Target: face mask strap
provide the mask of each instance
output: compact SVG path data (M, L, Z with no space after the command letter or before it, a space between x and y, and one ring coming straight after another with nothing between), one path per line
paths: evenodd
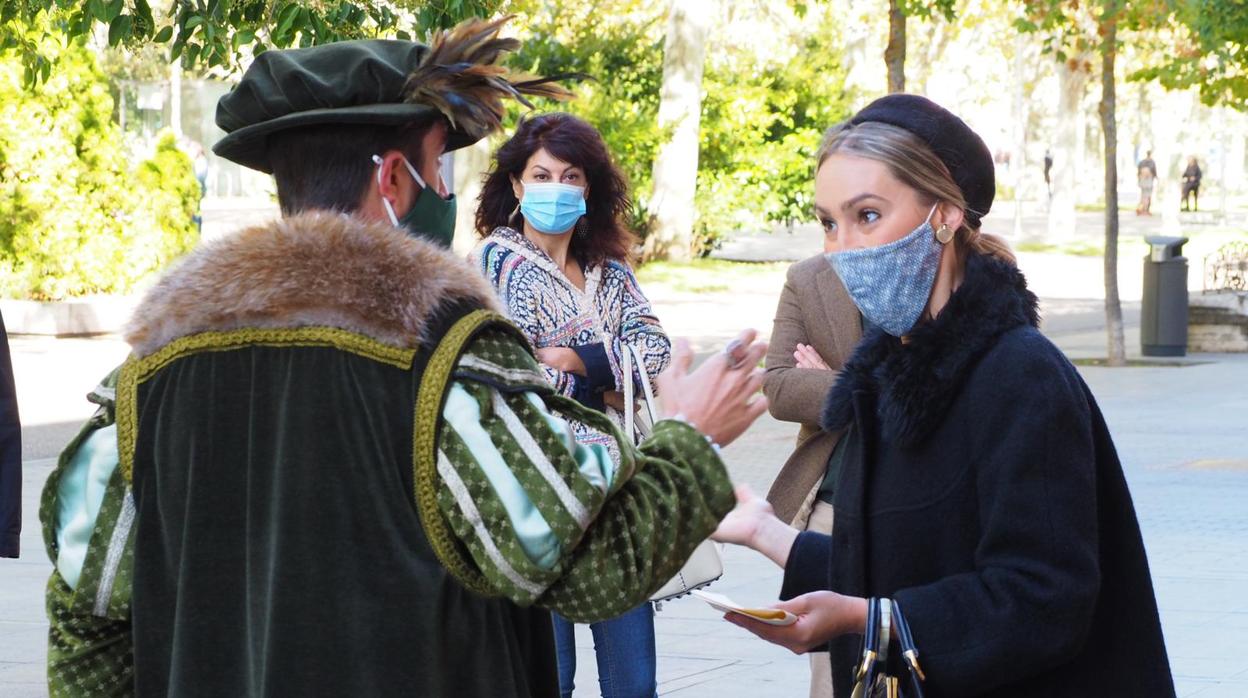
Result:
M404 157L403 162L406 167L413 178L422 189L427 188L427 184L408 160Z
M403 162L410 174L423 191L428 186L407 159L403 156ZM383 206L390 220L395 227L401 227L392 205L386 197L382 196L382 200ZM379 187L382 185L382 166L384 162L380 155L375 154L371 156L372 161L377 165L376 176L376 180Z
M942 245L946 245L951 242L954 236L954 232L947 224L943 223L935 230L935 239ZM939 200L933 207L929 214L925 224L929 223L939 203Z

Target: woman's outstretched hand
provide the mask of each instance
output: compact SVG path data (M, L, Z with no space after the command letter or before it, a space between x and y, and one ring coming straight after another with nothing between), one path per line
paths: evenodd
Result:
M745 330L723 351L716 353L691 372L693 353L686 341L678 340L674 348L671 366L658 377L657 383L663 415L669 417L678 415L721 446L726 446L743 433L767 409L767 399L760 394L763 371L757 365L767 351L767 343L754 341L757 335L755 330Z
M863 633L866 625L867 601L863 598L846 596L830 591L817 591L775 604L774 608L785 610L798 616L797 621L790 626L775 626L735 613L725 614L724 619L753 633L763 639L800 654L819 648L836 637L849 633Z
M775 518L772 506L763 498L757 496L748 485L738 485L735 489L737 505L720 523L712 537L715 541L751 547L760 528L768 518Z
M789 553L799 532L775 517L772 506L764 498L757 496L748 485L738 485L735 489L738 504L721 522L711 537L718 542L742 545L760 552L781 567L786 566Z

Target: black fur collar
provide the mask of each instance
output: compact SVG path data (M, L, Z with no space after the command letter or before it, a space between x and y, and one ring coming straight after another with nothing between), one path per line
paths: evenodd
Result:
M938 317L915 328L907 344L875 328L860 343L842 371L824 406L822 425L829 432L847 427L853 419L853 395L857 390L877 393L877 409L884 437L908 448L920 444L939 424L974 366L1001 334L1022 325L1039 326L1037 299L1028 289L1020 270L993 257L971 253L967 258L964 279Z

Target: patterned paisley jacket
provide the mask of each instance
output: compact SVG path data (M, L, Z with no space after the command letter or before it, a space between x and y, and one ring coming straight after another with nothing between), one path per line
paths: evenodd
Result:
M641 290L633 272L627 264L614 259L585 269L585 287L582 291L568 279L549 256L512 227L497 227L473 253L472 259L499 294L512 320L522 329L536 348L566 347L575 349L587 367L587 377L543 366L556 391L607 413L618 425L623 423L623 414L601 402L604 390L624 390L623 353L627 344L637 348L643 360L646 378L652 382L671 362L670 341ZM578 422L573 425L579 442L601 444L614 448L613 439ZM635 382L635 390L641 395L641 383ZM634 369L634 380L640 381L639 371Z

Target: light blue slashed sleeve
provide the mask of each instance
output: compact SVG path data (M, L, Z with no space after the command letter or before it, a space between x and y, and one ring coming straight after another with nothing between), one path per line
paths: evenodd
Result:
M463 441L501 501L523 550L534 563L545 569L552 569L560 557L561 548L553 531L513 472L481 423L480 407L475 398L456 381L449 392L443 411L446 425L453 429Z
M610 449L601 444L583 444L576 441L573 430L567 421L551 413L539 396L531 392L524 392L524 398L538 410L549 425L560 437L573 455L583 477L604 493L611 490L619 464L612 458Z
M71 589L77 588L89 544L109 481L119 462L116 425L109 425L95 431L84 440L67 465L58 485L56 532L58 546L57 569Z
M502 503L521 549L534 564L546 570L553 569L564 552L557 536L514 472L515 467L534 467L533 463L508 463L482 424L481 407L476 398L458 381L449 390L443 413L446 427L451 428L463 442ZM604 494L612 484L616 468L607 447L578 444L568 423L552 414L538 395L523 391L523 398L542 416L575 461L581 476ZM504 418L512 437L522 444L530 440L518 431L526 428L509 410ZM529 453L530 460L545 460L541 454ZM558 476L552 472L546 471L547 480Z

